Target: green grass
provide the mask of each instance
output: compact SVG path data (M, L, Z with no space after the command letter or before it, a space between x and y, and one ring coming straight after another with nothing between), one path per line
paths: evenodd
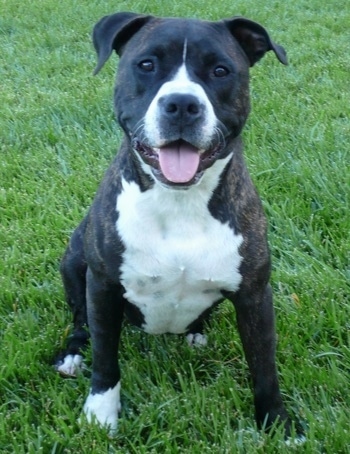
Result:
M11 0L0 0L0 33L2 62L0 68L0 341L0 453L217 453L350 453L349 411L350 335L349 144L350 140L349 73L349 34L350 12L348 1L298 0L294 2L238 0L234 4L208 0L201 2L123 1L92 1L88 2L40 0L22 3ZM253 110L244 134L247 162L263 200L270 224L270 241L273 257L273 282L279 339L278 354L281 385L289 411L305 423L308 440L303 446L287 448L278 434L274 439L256 432L248 373L230 304L224 304L215 314L207 348L192 351L181 336L149 337L127 326L122 339L123 407L118 434L114 440L96 427L79 426L77 420L89 386L89 369L75 380L62 380L50 365L70 329L70 315L65 304L57 266L70 234L88 208L97 186L120 141L121 134L115 124L111 100L116 60L115 56L97 77L92 77L95 57L90 40L91 27L101 16L117 9L159 14L215 19L241 14L265 24L275 41L286 47L291 64L285 68L270 54L252 70L251 90Z

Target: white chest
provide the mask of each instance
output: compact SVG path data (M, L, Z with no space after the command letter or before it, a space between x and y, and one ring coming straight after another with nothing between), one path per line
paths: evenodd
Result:
M243 240L241 235L235 235L228 225L223 224L212 217L207 207L211 192L206 190L204 182L185 191L171 190L155 185L151 190L141 193L137 184L123 181L123 191L119 196L117 202L118 218L117 229L125 246L121 271L121 280L125 290L125 298L140 309L145 319L143 329L152 334L185 332L188 325L199 317L201 313L222 297L221 290L236 291L241 281L239 267L241 260L238 250Z

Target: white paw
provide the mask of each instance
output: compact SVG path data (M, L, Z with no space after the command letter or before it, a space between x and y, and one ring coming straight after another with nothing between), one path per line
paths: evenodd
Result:
M82 368L83 361L83 357L80 355L67 355L63 360L61 363L56 366L56 369L61 375L69 377L75 377L77 374Z
M96 421L100 425L108 428L110 433L112 434L116 432L118 421L118 413L121 409L120 398L120 380L116 386L102 393L91 394L91 391L87 398L84 406L83 411L89 423Z
M206 346L208 341L207 340L207 336L204 335L199 333L194 333L196 334L191 333L186 336L186 338L189 345L190 346L199 347Z
M299 446L303 444L307 441L307 439L304 435L300 435L295 438L291 438L291 437L286 440L285 443L288 447Z

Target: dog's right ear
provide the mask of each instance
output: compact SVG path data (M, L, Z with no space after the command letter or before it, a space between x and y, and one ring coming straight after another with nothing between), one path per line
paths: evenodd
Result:
M98 58L98 62L93 74L95 75L98 73L110 56L113 50L114 50L120 55L125 44L138 30L150 20L152 19L152 16L141 15L134 13L126 12L123 12L103 17L94 27L93 32L93 42Z

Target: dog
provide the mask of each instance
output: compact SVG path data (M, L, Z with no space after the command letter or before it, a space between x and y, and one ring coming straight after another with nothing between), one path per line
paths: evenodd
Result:
M93 28L93 42L99 59L94 74L99 72L114 50L120 58L114 97L116 115L124 134L121 147L105 176L87 215L74 232L61 263L61 270L67 301L73 313L74 329L65 349L56 361L57 370L63 375L74 376L81 366L84 351L91 335L93 361L91 387L83 409L87 420L116 431L120 406L120 372L118 364L118 349L124 316L149 334L172 333L185 334L190 345L205 345L204 322L214 307L226 298L232 301L236 311L238 328L252 379L256 421L259 428L268 429L277 422L283 425L287 438L291 433L292 424L282 401L276 370L274 313L270 283L270 255L267 242L267 224L259 197L247 170L242 153L241 132L250 111L249 90L249 71L267 52L272 51L282 64L287 65L287 57L283 47L273 42L264 27L241 16L215 22L175 18L163 18L126 12L103 17Z

